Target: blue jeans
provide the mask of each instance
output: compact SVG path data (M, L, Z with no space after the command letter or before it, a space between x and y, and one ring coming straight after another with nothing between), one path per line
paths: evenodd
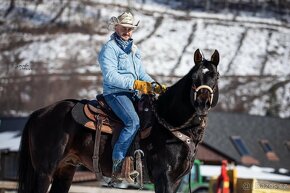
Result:
M140 126L140 123L138 115L136 111L135 110L133 103L134 98L136 97L134 93L125 92L122 92L118 93L114 93L106 95L104 97L106 101L116 115L121 119L124 124L124 128L122 129L118 138L115 145L114 145L112 157L113 160L122 160L124 159L131 144Z

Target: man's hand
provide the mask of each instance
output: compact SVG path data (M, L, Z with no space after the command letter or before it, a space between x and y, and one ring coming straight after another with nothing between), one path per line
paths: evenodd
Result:
M143 93L146 94L152 93L153 88L152 87L151 83L149 82L137 80L135 80L133 87L136 90L138 90Z
M165 85L155 84L157 83L153 84L153 92L157 94L160 94L165 92L167 88Z

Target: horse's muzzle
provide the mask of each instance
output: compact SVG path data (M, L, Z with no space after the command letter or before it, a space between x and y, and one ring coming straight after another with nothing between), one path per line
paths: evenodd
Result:
M199 103L198 108L196 109L200 109L198 114L202 116L205 116L210 108L211 108L213 101L213 97L214 95L213 90L210 86L206 85L202 85L198 87L192 86L191 97L191 102L193 106L197 106L195 104L196 102Z

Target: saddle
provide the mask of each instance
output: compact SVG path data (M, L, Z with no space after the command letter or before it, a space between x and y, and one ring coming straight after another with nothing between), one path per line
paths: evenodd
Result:
M120 133L123 126L122 122L115 114L106 102L103 95L97 95L96 100L82 100L77 103L73 108L71 113L74 120L78 123L89 129L96 131L95 142L93 160L94 171L98 180L102 178L102 174L101 170L99 166L99 148L100 137L102 133L112 135L112 145L115 143ZM131 156L127 156L123 164L122 171L122 175L127 182L131 183L135 181L130 175L134 170L133 166L137 164L132 162L136 161L140 165L142 165L141 160L141 156L136 160ZM149 107L148 106L150 98L148 98L148 95L143 95L139 101L135 104L135 108L140 118L141 122L148 123L151 121L149 120L144 120L144 117L140 117L140 113L146 111L147 113ZM149 136L151 131L151 125L141 124L141 128L139 130L139 138L143 139ZM140 152L142 150L137 150L138 154L141 155ZM146 119L151 119L150 115Z
M72 112L72 116L76 122L91 130L96 130L96 124L98 120L102 120L103 124L101 128L101 132L109 134L118 133L123 126L122 122L115 114L106 102L103 95L101 94L96 96L96 100L83 100L79 102L73 107ZM145 125L139 129L140 133L141 139L143 139L149 136L152 127L147 127ZM140 112L147 108L143 106L144 104L142 98L135 106L137 113L140 114ZM145 122L151 122L148 120Z

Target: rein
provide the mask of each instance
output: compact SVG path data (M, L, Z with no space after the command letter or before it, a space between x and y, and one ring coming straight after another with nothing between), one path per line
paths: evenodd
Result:
M187 144L190 144L192 141L192 139L179 131L192 126L193 126L192 121L193 123L194 118L198 117L196 116L198 115L194 114L183 124L181 126L175 127L168 123L166 120L159 116L155 107L155 104L152 104L152 110L159 124L160 124L173 134L175 136L179 139ZM200 116L199 118L200 122L198 126L199 126L204 130L206 126L206 116ZM198 138L197 143L198 143L202 140Z
M155 107L155 104L152 104L152 110L159 124L166 128L167 129L172 132L175 131L179 131L191 126L192 126L193 119L197 117L196 113L195 115L194 113L186 122L181 125L177 127L175 127L168 123L166 120L159 116ZM200 124L202 128L206 126L205 119L206 116L200 116L199 119L201 122Z
M177 127L175 127L168 123L166 120L159 116L157 112L154 103L152 106L152 110L154 114L157 119L158 123L160 124L167 129L172 132L177 131L179 131L189 127L192 126L192 123L195 117L198 117L196 116L198 115L194 114L183 124ZM203 117L199 117L199 119L201 122L201 126L204 127L205 127L205 122Z

